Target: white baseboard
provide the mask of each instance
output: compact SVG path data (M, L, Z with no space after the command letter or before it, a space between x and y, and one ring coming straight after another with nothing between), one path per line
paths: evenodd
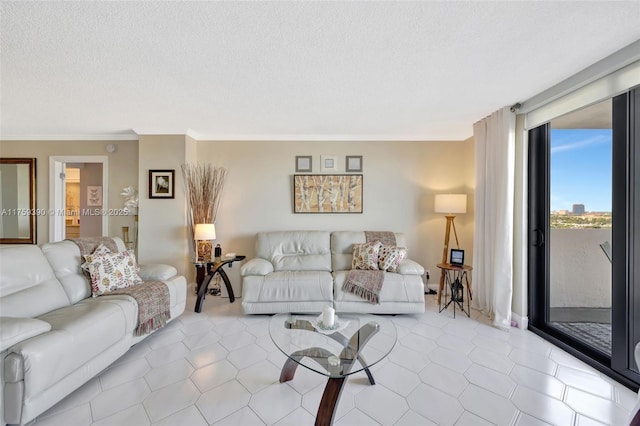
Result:
M512 313L512 320L516 322L518 324L517 327L524 330L528 329L528 316L523 317L520 315L513 312Z

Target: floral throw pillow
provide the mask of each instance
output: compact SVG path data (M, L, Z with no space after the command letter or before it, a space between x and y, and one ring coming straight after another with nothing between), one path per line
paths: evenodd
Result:
M382 243L378 241L360 244L353 244L353 250L352 269L378 270L379 251Z
M83 255L82 258L81 268L85 274L86 277L90 279L91 278L89 265L89 261L92 261L99 256L102 256L107 254L111 255L111 250L104 245L105 244L101 244L89 255Z
M92 294L95 297L119 289L142 283L143 281L138 275L139 268L136 261L134 253L129 251L114 253L101 244L92 254L83 256L85 260L82 267L89 272L91 278Z
M407 249L402 247L382 245L379 252L379 269L391 272L397 272L398 267L407 254Z

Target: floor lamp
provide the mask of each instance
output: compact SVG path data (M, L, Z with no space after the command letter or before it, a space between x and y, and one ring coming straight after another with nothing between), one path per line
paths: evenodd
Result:
M454 221L455 217L454 213L466 213L467 201L467 194L437 194L435 197L435 204L434 213L444 213L447 221L442 258L441 264L447 263L447 257L449 250L450 231L451 231L452 226L456 243L456 248L459 248L459 243ZM441 296L445 283L445 270L442 268L440 278L438 296L438 304L441 300Z

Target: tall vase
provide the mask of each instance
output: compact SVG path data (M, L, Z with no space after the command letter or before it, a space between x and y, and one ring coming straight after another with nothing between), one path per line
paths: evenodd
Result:
M212 260L212 245L211 241L205 240L197 240L198 248L198 261L208 262Z
M134 215L133 234L133 247L136 258L138 257L138 215L136 214Z
M123 237L123 241L127 246L129 243L129 228L128 226L124 226L122 227Z

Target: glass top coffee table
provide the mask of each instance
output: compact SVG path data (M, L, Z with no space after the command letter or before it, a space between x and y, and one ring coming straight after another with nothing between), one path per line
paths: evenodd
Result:
M298 364L328 378L316 418L316 425L331 425L335 411L345 381L348 376L364 370L371 384L376 384L369 368L388 356L397 342L396 328L392 322L384 317L365 314L338 314L336 320L337 329L325 330L319 321L322 316L316 315L278 314L272 317L269 324L269 334L276 347L286 355L287 359L281 371L280 383L293 380Z

